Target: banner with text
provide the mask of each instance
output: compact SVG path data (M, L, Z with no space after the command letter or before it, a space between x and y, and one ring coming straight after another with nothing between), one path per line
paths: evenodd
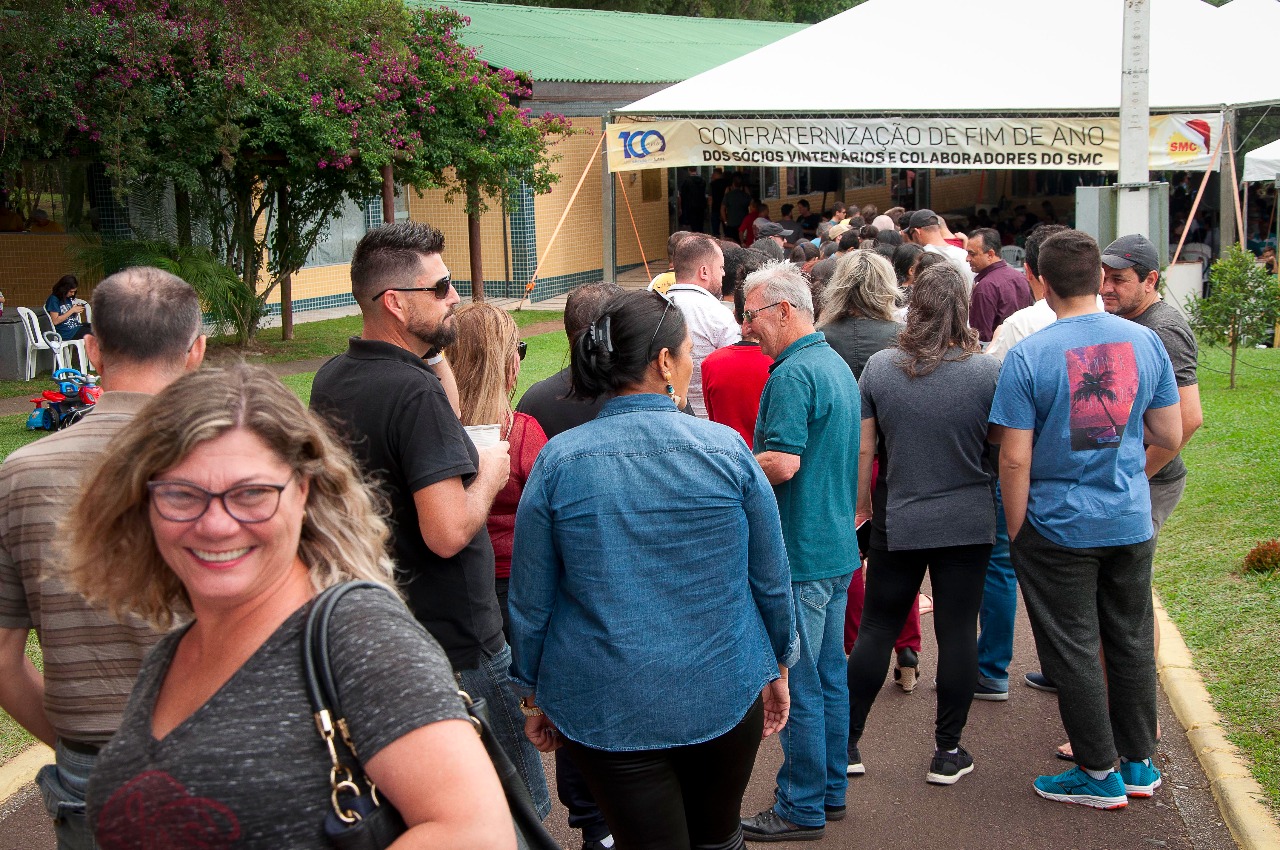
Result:
M701 120L695 119L649 122L616 121L608 126L608 165L612 172L657 168L714 165L732 168L749 166L899 168L1119 170L1119 118L1012 118L962 118ZM1222 126L1221 113L1150 116L1150 170L1206 170Z

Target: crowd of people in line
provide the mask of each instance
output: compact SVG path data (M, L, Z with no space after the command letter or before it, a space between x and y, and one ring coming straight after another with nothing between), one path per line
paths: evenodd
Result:
M345 801L357 784L313 719L306 672L308 615L325 589L362 581L335 603L324 646L342 709L341 735L374 791L362 805L398 812L395 846L516 847L510 794L470 721L466 701L484 701L503 764L514 765L520 799L545 819L552 805L541 754L554 752L556 789L585 848L738 848L746 841L815 840L847 813L849 780L876 768L859 750L869 711L894 661L897 686L911 692L920 676L920 615L931 610L938 642L936 739L924 779L951 786L975 768L961 741L972 699L1007 700L1017 586L1021 584L1043 668L1029 684L1056 691L1075 767L1032 783L1043 798L1112 809L1159 788L1151 581L1155 537L1181 493L1186 471L1177 454L1200 422L1193 336L1159 297L1156 250L1143 236L1126 236L1103 250L1087 235L1056 225L1031 232L1022 270L1001 261L997 231L952 234L932 210L840 212L816 238L760 218L752 248L685 231L671 237L671 270L639 292L593 283L570 292L564 316L570 363L511 403L526 348L509 313L484 303L459 305L437 229L407 221L371 230L355 249L350 274L363 332L316 374L308 406L263 368L204 366L199 302L190 285L159 269L128 268L95 286L86 344L106 392L82 422L12 453L0 468L0 706L57 753L37 779L63 847L213 846L328 847L334 820L359 820ZM763 737L778 734L784 756L772 807L744 817L741 806ZM41 674L23 653L33 627L45 656Z

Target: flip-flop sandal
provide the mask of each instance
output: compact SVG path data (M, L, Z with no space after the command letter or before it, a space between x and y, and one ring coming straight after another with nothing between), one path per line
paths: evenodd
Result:
M933 599L929 596L924 594L919 594L919 614L922 616L933 613L934 608Z
M1075 763L1074 755L1069 743L1060 746L1055 749L1055 756L1059 759L1070 762Z

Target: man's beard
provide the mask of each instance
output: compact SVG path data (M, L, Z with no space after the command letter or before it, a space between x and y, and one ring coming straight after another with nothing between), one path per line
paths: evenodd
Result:
M457 335L456 324L448 321L453 314L451 310L440 320L439 324L433 327L428 324L416 311L409 315L406 327L407 332L421 341L428 351L443 349L456 341Z

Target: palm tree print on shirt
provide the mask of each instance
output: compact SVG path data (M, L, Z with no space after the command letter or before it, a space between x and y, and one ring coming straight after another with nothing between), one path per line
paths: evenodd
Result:
M1071 391L1070 432L1073 452L1118 448L1128 422L1138 387L1138 375L1136 359L1131 343L1124 342L1097 345L1069 350L1067 356L1068 378Z

